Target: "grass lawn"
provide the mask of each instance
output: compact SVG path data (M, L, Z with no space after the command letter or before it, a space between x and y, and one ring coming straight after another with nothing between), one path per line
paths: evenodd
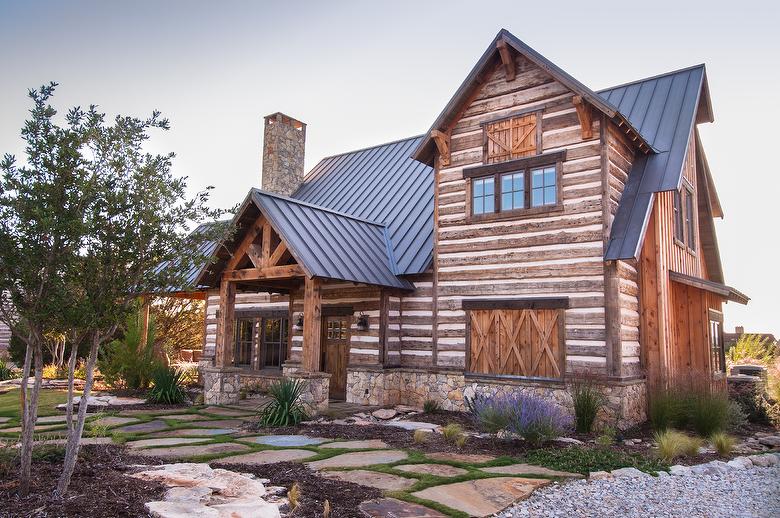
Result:
M55 415L59 413L55 408L58 404L67 402L67 391L48 389L41 389L39 399L38 416L44 416ZM0 395L0 417L11 417L18 420L21 414L20 397L20 389L14 389L4 394Z

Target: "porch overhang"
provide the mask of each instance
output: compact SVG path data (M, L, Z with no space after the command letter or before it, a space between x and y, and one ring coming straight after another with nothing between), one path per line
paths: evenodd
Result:
M749 302L750 298L741 292L727 285L704 279L672 271L670 271L669 276L670 280L696 288L700 289L722 296L724 299L745 305Z

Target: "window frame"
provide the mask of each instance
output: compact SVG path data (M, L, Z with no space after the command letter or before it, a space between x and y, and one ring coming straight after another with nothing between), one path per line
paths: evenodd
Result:
M283 366L289 357L291 335L290 330L290 316L288 312L276 311L239 310L235 312L233 345L234 349L233 366L237 368L259 372L281 372ZM265 325L267 320L280 320L280 343L273 342L279 346L280 363L278 367L265 365L266 354L265 333ZM252 321L252 345L250 351L250 364L237 364L236 360L238 349L238 337L239 325L240 321Z
M708 347L712 373L714 377L725 375L726 371L725 350L723 323L723 312L710 308L708 309L709 341ZM714 325L717 325L717 334L718 344L714 341ZM714 361L716 357L716 347L717 349L717 363Z
M688 181L684 179L680 188L674 191L673 198L673 238L676 245L693 255L697 255L697 250L696 246L698 237L697 224L696 196L694 187Z
M515 219L549 213L563 211L562 166L566 158L566 150L556 152L537 155L491 164L472 167L463 170L463 176L466 181L466 214L468 222L477 221L486 221L509 219ZM533 191L532 184L532 171L550 167L555 167L555 178L556 198L555 203L533 207L531 205ZM502 210L502 175L511 173L524 173L524 207L507 210ZM473 181L493 177L494 189L494 211L475 214L473 204L474 196Z

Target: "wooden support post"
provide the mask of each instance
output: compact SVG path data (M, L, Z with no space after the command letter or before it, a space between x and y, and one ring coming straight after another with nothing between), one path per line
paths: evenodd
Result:
M322 335L321 292L322 281L319 279L306 277L304 285L303 350L302 367L304 371L311 372L318 372L321 368L321 339Z
M218 326L219 332L217 337L218 341L216 354L217 366L223 367L232 365L233 359L234 319L235 296L236 292L235 283L227 280L223 279L220 285L220 297Z
M141 298L141 320L140 325L141 323L140 343L141 347L145 347L148 337L149 326L150 320L150 299L149 295L142 295Z

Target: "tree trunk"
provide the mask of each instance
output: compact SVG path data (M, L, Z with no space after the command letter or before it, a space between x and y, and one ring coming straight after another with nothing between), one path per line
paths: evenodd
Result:
M28 343L25 361L21 391L22 391L23 405L21 448L20 484L19 493L22 497L28 494L31 477L31 468L34 432L37 419L38 402L42 380L42 371L43 365L41 343L34 333L30 333L32 345ZM35 364L35 379L31 395L27 393L27 385L31 367L32 359Z
M76 463L85 422L88 405L88 400L92 386L94 377L94 370L97 358L97 354L101 339L99 332L95 331L92 335L92 341L89 355L86 367L86 379L82 397L80 401L77 421L74 426L69 430L64 463L62 473L55 492L56 496L63 497L67 492Z
M72 418L73 412L73 400L75 377L75 371L78 349L76 342L74 341L68 363L68 396L66 410L66 422L68 434L70 434L73 428Z

